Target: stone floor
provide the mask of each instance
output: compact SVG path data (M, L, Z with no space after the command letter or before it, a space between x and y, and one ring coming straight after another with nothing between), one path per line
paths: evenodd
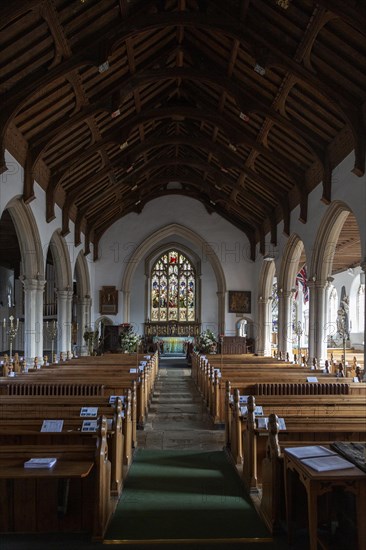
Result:
M156 382L147 420L143 430L138 430L138 447L152 449L171 449L204 450L208 451L222 449L224 444L224 431L215 429L200 394L191 377L191 371L187 366L185 360L180 358L161 358L158 378Z

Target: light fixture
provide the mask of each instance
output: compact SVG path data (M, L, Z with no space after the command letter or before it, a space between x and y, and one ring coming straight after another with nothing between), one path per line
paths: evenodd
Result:
M276 0L276 4L280 7L285 10L288 9L290 1L291 0Z
M258 63L256 63L254 67L254 71L258 73L259 75L264 76L266 71L265 72L265 68Z
M246 122L249 122L250 119L249 119L248 115L244 114L246 113L240 112L239 117L242 120Z
M128 147L128 141L123 142L120 146L120 149L123 150Z
M236 152L237 150L237 148L234 144L230 143L229 142L229 147L232 151Z
M100 65L99 65L98 69L100 73L102 73L108 70L109 68L109 62L107 59L105 62Z
M264 261L274 261L275 258L273 254L272 253L268 253L264 255L263 258Z
M139 200L136 202L135 203L136 206L140 204L141 202L141 200Z
M210 200L210 204L213 204L211 205L216 206L216 203L212 200Z
M127 174L133 171L134 167L132 164L131 166L127 168L126 172Z
M220 170L224 173L228 173L228 169L222 166L221 165Z
M136 183L131 189L131 191L135 191L137 188L138 187Z
M119 116L121 112L120 109L119 109L115 110L115 111L111 113L111 118L115 118Z

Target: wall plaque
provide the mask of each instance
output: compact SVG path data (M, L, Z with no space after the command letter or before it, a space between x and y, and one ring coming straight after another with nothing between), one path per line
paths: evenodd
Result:
M115 286L103 286L99 292L100 306L100 314L105 315L116 315L118 312L118 291Z

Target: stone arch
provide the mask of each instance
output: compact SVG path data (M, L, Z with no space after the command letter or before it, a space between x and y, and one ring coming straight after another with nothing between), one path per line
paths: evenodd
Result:
M325 360L327 352L327 327L324 304L327 298L327 293L328 283L331 279L333 262L337 243L343 226L348 216L353 213L350 207L343 201L336 200L331 203L322 219L318 229L313 247L313 252L311 260L311 267L309 271L310 303L309 352L309 358L314 357L321 363Z
M272 293L273 281L276 271L276 266L274 261L263 261L259 277L258 296L258 324L256 334L256 351L258 355L265 356L271 355L271 344L272 310Z
M24 278L29 279L35 279L33 278L43 279L44 275L44 259L39 231L31 208L27 205L18 197L14 197L9 202L4 209L8 210L12 218L17 235L22 259L22 274Z
M76 276L77 282L78 295L82 297L90 296L91 292L90 281L90 276L88 267L84 252L80 251L76 259L74 270Z
M136 249L129 260L128 264L123 276L121 288L124 294L124 319L128 322L130 318L130 296L132 280L138 265L152 250L156 250L161 241L175 236L179 236L194 244L200 250L212 267L216 280L217 287L218 309L218 321L219 331L223 334L225 323L225 305L226 283L223 270L219 260L211 245L195 232L184 226L177 224L170 224L156 231L141 243Z
M352 211L348 205L341 201L334 201L328 208L321 222L316 235L311 262L311 269L310 273L311 277L319 281L325 281L331 276L332 270L332 266L338 240L342 227L348 216Z
M72 274L70 257L68 248L65 239L61 235L60 230L55 230L50 239L49 247L50 247L55 265L55 270L56 284L58 289L72 289Z

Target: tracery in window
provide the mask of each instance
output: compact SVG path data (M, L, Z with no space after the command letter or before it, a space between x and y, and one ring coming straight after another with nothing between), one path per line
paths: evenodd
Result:
M165 321L191 322L195 320L196 284L195 271L189 260L182 254L175 250L172 250L162 255L153 267L151 275L151 318L152 322Z

